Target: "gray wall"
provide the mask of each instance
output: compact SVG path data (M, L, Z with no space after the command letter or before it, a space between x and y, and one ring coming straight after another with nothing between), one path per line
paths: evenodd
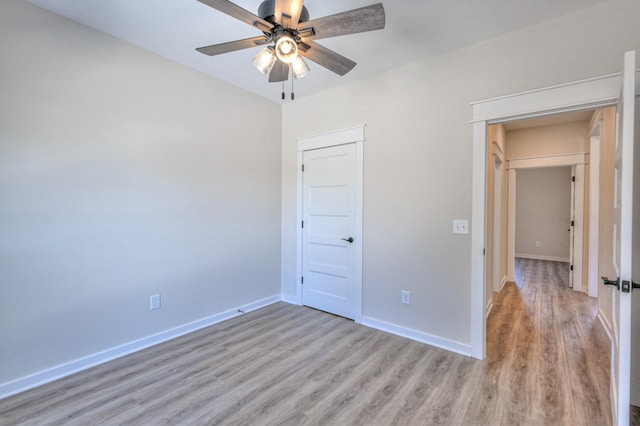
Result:
M547 258L569 262L570 252L570 235L567 231L570 225L571 207L571 167L554 167L556 168L522 169L517 171L515 248L517 257L528 257Z
M470 102L546 86L621 71L624 51L640 47L640 1L615 1L581 12L394 70L365 80L344 85L283 107L282 238L282 289L285 296L296 297L296 138L363 124L367 124L364 157L363 311L366 316L464 344L470 343L470 236L452 235L453 218L470 218L472 183L472 134ZM411 290L411 305L401 305L400 294L403 289Z
M280 106L18 0L3 0L0 4L0 280L0 384L255 301L280 294L280 230L281 110ZM162 293L162 309L149 312L149 295Z

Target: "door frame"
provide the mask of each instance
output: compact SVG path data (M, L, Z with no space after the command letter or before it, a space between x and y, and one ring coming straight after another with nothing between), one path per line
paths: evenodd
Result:
M364 158L365 124L353 127L314 135L297 139L297 199L296 274L296 303L302 307L302 277L303 259L302 255L303 243L302 221L303 217L303 155L305 151L313 150L355 143L356 149L356 178L355 211L355 241L353 245L355 262L355 271L354 280L356 288L355 293L354 320L357 324L362 322L362 292L363 288L362 275L363 209Z
M471 355L475 358L483 360L486 356L486 321L484 297L486 289L485 272L487 267L485 254L486 236L487 151L488 131L486 126L525 118L529 118L579 110L604 108L616 104L621 84L621 72L607 75L533 90L472 103L473 118L471 122L473 129L473 163L471 259L471 287L470 332Z
M573 231L569 261L574 267L570 274L570 286L576 291L584 291L583 282L583 274L584 256L583 249L585 214L584 207L585 189L585 168L587 164L587 153L577 153L573 154L567 154L508 160L509 183L511 189L508 200L508 228L514 232L508 232L507 239L508 254L507 263L507 268L510 273L507 280L515 281L516 235L515 237L516 222L517 170L557 167L572 167L572 174L576 178L572 185L571 201L572 207L569 221L575 220L575 225Z
M588 245L589 249L588 274L587 283L588 295L595 298L599 297L599 286L600 278L599 274L600 238L600 162L601 130L603 118L603 114L601 110L591 119L590 126L589 181L589 240Z
M502 247L503 236L502 231L504 190L505 160L501 156L494 153L494 184L493 192L494 196L493 217L493 242L491 274L493 292L499 292L506 281L505 276L502 270L504 254Z

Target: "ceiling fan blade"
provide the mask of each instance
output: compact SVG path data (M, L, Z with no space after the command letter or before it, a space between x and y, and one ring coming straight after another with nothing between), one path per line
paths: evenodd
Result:
M275 14L274 14L276 22L280 23L285 28L296 28L298 24L302 10L304 1L302 0L275 0Z
M306 39L299 43L299 54L328 69L341 76L344 75L350 71L356 66L356 62L353 61L331 50L312 41Z
M279 60L277 60L272 69L269 75L269 82L280 82L288 80L289 74L289 65L284 63Z
M249 48L258 46L268 44L270 40L265 36L258 36L256 37L213 45L197 48L196 50L201 53L212 56Z
M338 36L382 29L385 27L385 14L382 2L372 5L337 14L324 17L298 24L298 32L311 34L304 36L304 41ZM313 28L313 32L308 30Z
M274 25L252 13L227 0L197 0L219 11L259 29L267 32L272 29Z

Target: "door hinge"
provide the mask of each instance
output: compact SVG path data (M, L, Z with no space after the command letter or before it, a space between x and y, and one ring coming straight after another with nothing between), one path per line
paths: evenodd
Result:
M301 228L304 228L304 221L301 221Z
M483 248L483 256L486 255L486 250L487 249Z
M575 226L575 221L573 220L572 219L571 224L572 227Z
M301 276L301 284L304 284L304 278L305 277Z
M572 265L570 265L570 270L573 271L574 270L574 266Z
M575 182L576 179L575 176L572 176L572 182Z
M302 172L304 172L304 164L302 164L301 169Z

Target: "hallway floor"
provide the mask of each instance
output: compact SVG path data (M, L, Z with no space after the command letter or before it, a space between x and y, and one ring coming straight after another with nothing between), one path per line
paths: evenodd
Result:
M495 395L506 400L498 404L514 412L523 413L531 420L542 423L603 425L610 424L609 373L609 340L597 317L597 300L568 288L569 269L567 263L516 258L516 283L507 283L501 292L494 295L494 306L488 321L487 363L489 371L486 376L484 398L479 404L491 403ZM508 390L504 394L498 390Z

